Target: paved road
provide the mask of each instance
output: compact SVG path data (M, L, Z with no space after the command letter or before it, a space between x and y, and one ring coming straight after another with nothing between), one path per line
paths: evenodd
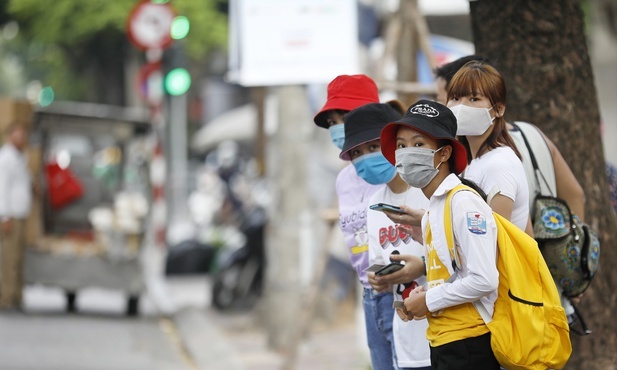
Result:
M91 289L79 293L77 299L78 313L70 314L64 312L65 302L62 290L30 285L25 291L25 313L0 311L0 370L260 370L280 369L285 356L268 348L268 341L263 319L264 312L258 309L251 312L235 313L218 312L209 306L209 281L205 276L168 279L169 294L179 310L169 319L158 317L148 296L142 296L139 317L129 318L124 315L126 301L124 296L118 292ZM295 370L326 369L367 370L368 358L353 318L353 307L349 307L338 324L322 323L311 328L311 334L301 344Z
M64 297L62 291L35 286L26 288L25 297L25 312L0 311L0 369L5 370L185 370L196 369L184 351L174 326L170 320L154 316L148 302L143 302L142 314L136 318L124 317L125 299L120 293L96 290L88 291L78 298L79 313L69 314L64 312Z
M164 324L156 318L145 318L133 319L100 315L32 314L5 313L0 316L0 369L29 370L140 370L178 370L191 369L190 365L183 358L182 353L175 345L169 335L164 332Z

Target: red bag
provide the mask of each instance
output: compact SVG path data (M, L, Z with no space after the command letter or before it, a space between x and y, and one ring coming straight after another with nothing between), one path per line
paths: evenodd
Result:
M68 168L62 169L57 163L53 162L47 164L45 169L46 173L46 178L48 186L48 190L49 198L52 208L57 210L66 206L83 195L83 186Z

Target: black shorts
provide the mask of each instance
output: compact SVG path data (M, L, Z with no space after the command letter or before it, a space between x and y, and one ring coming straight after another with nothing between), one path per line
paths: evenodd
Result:
M469 338L430 348L431 363L433 370L475 370L479 369L488 370L494 369L499 370L500 366L493 353L490 342L490 333L488 333L477 337Z

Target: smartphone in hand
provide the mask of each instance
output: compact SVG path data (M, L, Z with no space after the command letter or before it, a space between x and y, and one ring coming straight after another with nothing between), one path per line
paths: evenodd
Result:
M376 204L370 205L370 209L372 210L393 212L399 214L405 214L405 210L404 212L400 207L384 203L378 203Z
M395 263L391 263L383 267L375 272L375 275L380 276L382 276L390 274L399 270L403 268L404 266L403 264L396 262Z

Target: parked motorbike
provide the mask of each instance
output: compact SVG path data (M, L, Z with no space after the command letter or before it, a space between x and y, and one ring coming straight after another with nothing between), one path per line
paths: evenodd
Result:
M212 293L212 300L213 306L220 310L236 309L241 310L247 310L253 308L262 293L266 261L264 243L264 232L267 221L266 210L262 207L257 206L243 214L240 230L245 236L245 242L236 248L228 246L222 249L217 256L217 269L213 276Z

